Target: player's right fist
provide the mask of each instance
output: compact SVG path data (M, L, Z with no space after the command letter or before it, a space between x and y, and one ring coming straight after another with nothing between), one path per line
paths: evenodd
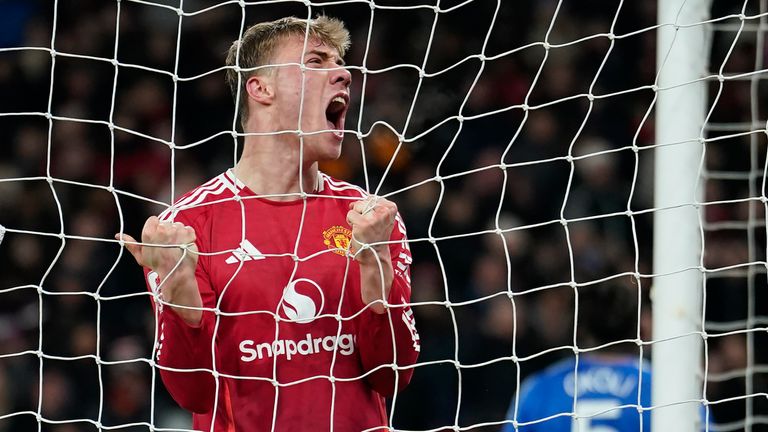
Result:
M193 228L186 226L179 222L160 221L155 215L146 220L141 237L143 244L139 244L130 236L122 233L122 239L127 242L125 246L140 265L147 267L160 274L166 274L179 264L178 270L184 270L180 267L190 267L194 270L198 258L194 244L196 236ZM188 246L186 254L180 246ZM183 256L184 262L179 263Z
M197 249L195 245L196 235L194 229L179 222L172 222L160 221L156 216L152 216L146 222L142 230L141 243L129 235L121 233L115 235L115 239L124 241L125 246L139 265L150 269L157 273L161 281L160 290L163 301L168 303L188 324L195 325L200 322L203 311L189 308L202 308L202 302L197 285L195 274L198 258Z

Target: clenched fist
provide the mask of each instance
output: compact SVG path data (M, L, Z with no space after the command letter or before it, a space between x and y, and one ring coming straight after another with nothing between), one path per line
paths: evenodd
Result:
M146 221L141 234L141 243L137 242L134 238L126 234L115 234L116 239L126 241L125 246L139 265L149 268L158 274L161 282L161 294L163 301L168 303L181 318L190 325L198 325L202 318L202 310L194 309L203 307L195 276L195 271L198 259L197 249L195 245L196 235L193 228L178 222L168 222L160 221L157 217L153 216Z
M371 197L367 199L351 203L346 219L352 228L352 238L351 249L360 266L361 280L361 294L364 304L371 304L372 311L383 314L386 310L381 301L387 300L393 280L393 273L389 244L380 244L370 247L366 250L361 250L362 244L372 244L390 241L397 211L397 205L386 199L378 197Z

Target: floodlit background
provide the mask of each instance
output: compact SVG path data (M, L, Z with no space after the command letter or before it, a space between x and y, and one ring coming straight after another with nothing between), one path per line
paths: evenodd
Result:
M170 399L145 359L152 357L154 319L140 270L115 242L57 238L57 233L108 240L121 229L137 237L145 219L165 208L140 197L167 203L233 165L239 149L232 137L234 106L221 70L228 47L245 25L289 15L304 17L324 13L345 20L354 40L346 60L353 73L353 107L347 117L347 132L342 160L321 167L329 174L388 196L399 205L413 243L413 302L433 302L414 307L422 344L420 363L408 388L396 398L393 427L418 430L503 420L519 380L574 352L573 281L583 283L623 273L652 274L652 215L590 217L653 207L652 146L635 153L627 147L654 145L653 111L644 119L655 95L649 87L656 77L655 30L639 31L656 24L655 1L628 1L619 6L618 0L500 1L473 1L437 15L427 0L401 1L353 2L331 5L290 2L247 6L205 0L183 1L184 17L161 5L179 7L179 1L80 1L0 0L0 223L11 229L0 249L0 432L37 430L36 411L47 420L100 419L105 427L153 421L157 427L188 427L188 416ZM750 347L743 333L708 340L708 374L734 373L708 383L709 402L746 394L744 373L750 348L758 364L765 363L767 345L760 335ZM707 282L706 321L714 323L738 322L748 316L747 285L765 288L764 269L752 278L714 274ZM764 136L750 155L748 138L727 140L707 145L707 170L746 172L754 161L762 168L766 145ZM735 81L725 85L710 122L749 122L751 97L766 101L765 86ZM713 269L749 261L746 230L707 230L705 265ZM754 70L757 39L754 32L742 34L725 66L726 73ZM712 178L704 182L707 201L747 196L749 181ZM709 205L704 213L708 222L744 221L750 204ZM711 406L716 423L738 422L746 417L744 398ZM723 31L713 38L712 61L719 68L736 32ZM65 424L42 423L43 432L96 431L96 427L83 421ZM623 276L616 281L640 289L646 298L653 280ZM713 17L739 12L743 2L720 1L713 10ZM758 224L753 229L758 260L765 261L765 232ZM768 390L760 368L749 370L753 394ZM651 340L648 304L639 319L643 341ZM765 295L758 289L753 317L766 312ZM758 397L753 416L768 415L768 402ZM569 163L566 155L601 154ZM443 11L461 4L456 0L439 3ZM752 0L746 10L758 14L758 2ZM147 432L147 425L118 429ZM575 220L564 231L560 217ZM611 41L606 35L637 33ZM109 185L120 191L118 207ZM586 94L613 95L588 101ZM739 19L723 20L738 27Z

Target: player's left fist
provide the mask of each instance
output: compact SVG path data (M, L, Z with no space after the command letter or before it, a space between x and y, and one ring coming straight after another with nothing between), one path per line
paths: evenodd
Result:
M355 254L355 259L362 263L369 262L375 262L378 254L380 259L389 259L389 248L387 244L381 244L371 247L375 252L369 250L362 253L357 253L361 249L363 244L373 244L389 241L394 225L398 210L396 204L384 198L372 196L364 200L352 202L349 206L350 210L347 214L347 221L352 229L351 252Z

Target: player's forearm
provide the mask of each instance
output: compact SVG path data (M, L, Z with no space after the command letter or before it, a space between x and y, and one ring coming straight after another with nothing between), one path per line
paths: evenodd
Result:
M173 310L166 309L159 315L158 328L160 341L156 354L162 378L168 391L180 406L192 412L201 413L209 412L213 406L213 396L215 392L215 381L211 371L213 367L211 319L200 323L200 327L192 327L187 324L180 315Z
M372 250L362 252L368 256L358 259L360 269L361 287L361 292L363 303L371 305L371 310L378 314L382 314L386 312L383 301L388 299L393 281L393 271L390 252L388 247L385 245L382 247L376 247Z
M195 327L200 325L202 318L202 310L203 304L195 275L194 268L184 267L180 267L173 271L169 271L165 274L158 272L161 281L165 281L161 288L162 296L162 300L170 306L179 317L188 325Z
M395 276L389 301L392 306L388 310L388 314L377 314L373 313L363 314L360 319L358 341L363 368L367 371L376 370L366 378L373 389L384 396L390 396L405 387L410 381L414 369L406 368L416 363L420 349L419 336L416 329L412 311L407 305L409 299L407 282L399 276ZM393 363L397 365L397 371L389 366Z

